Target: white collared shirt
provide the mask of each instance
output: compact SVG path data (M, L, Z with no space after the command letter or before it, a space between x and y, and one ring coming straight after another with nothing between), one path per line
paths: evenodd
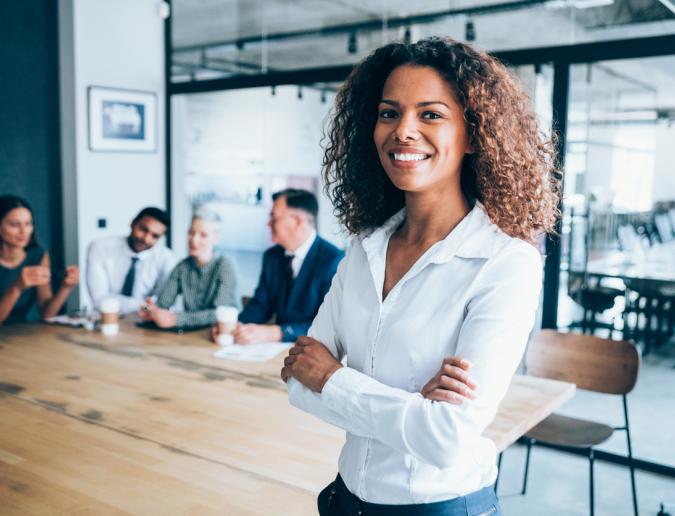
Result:
M288 383L290 402L295 406L347 431L347 437L339 459L339 471L348 489L364 501L385 504L428 503L462 496L494 483L496 476L496 450L493 441L480 436L494 417L524 351L535 317L542 280L542 261L537 249L524 241L507 236L491 222L479 202L445 239L434 244L411 268L382 301L386 254L389 238L404 220L404 209L370 235L356 240L341 263L330 289L308 333L327 346L339 360L346 356L346 366L333 373L320 394L314 393L292 378ZM478 382L477 399L458 405L426 400L419 392L440 368L443 358L455 355L468 359L474 364L469 374Z
M94 307L98 308L103 298L114 297L120 300L122 313L129 313L137 310L146 297L154 295L168 277L176 263L173 252L162 244L158 244L147 250L137 253L129 247L127 237L115 236L98 239L91 243L88 250L86 273L87 285ZM122 296L121 291L132 261L131 257L138 257L131 296Z
M294 278L298 276L299 272L306 257L317 236L317 232L314 230L312 230L309 237L294 251L285 250L285 254L294 256L291 262Z

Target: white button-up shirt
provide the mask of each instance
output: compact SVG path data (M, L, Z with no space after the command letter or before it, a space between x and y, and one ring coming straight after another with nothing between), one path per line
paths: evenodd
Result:
M542 261L537 249L524 241L507 236L492 223L479 202L445 239L434 244L411 268L382 301L386 254L389 238L405 219L404 209L367 237L356 239L341 264L308 335L325 344L339 360L346 356L346 366L335 372L317 395L292 378L288 383L291 404L347 431L347 437L339 459L339 471L348 489L364 501L385 504L428 503L462 496L494 483L496 476L496 450L493 441L480 436L493 418L523 354L535 317L542 280ZM468 359L474 364L470 373L478 383L476 398L459 405L427 400L419 392L440 368L443 358L455 355Z
M115 297L119 299L122 313L129 313L137 310L146 297L157 294L159 289L171 272L176 262L173 252L162 243L158 243L151 248L139 253L134 252L129 246L127 237L116 236L102 238L91 243L88 249L86 273L88 292L96 309L104 298ZM131 257L138 257L131 296L122 296L121 292L127 274L131 265Z
M294 256L291 262L294 278L297 277L303 264L305 259L317 236L316 230L312 230L308 238L294 251L285 250L285 254Z

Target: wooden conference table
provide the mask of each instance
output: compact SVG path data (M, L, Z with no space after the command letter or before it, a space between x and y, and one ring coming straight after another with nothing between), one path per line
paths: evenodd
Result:
M283 355L264 363L231 362L211 357L216 348L207 341L205 332L173 334L138 329L124 321L120 335L105 338L98 332L43 325L0 328L0 515L28 514L69 515L162 514L226 514L230 515L269 514L316 515L315 496L334 476L344 432L290 406L278 375ZM574 385L517 375L487 434L501 451L574 394Z

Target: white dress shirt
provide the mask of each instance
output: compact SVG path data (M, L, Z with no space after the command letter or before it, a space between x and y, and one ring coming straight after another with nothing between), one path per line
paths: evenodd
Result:
M382 301L386 254L389 238L405 219L404 209L370 235L356 239L342 263L308 334L326 345L339 360L346 356L346 365L333 374L318 395L291 378L288 383L290 402L295 406L347 431L347 437L339 459L339 471L348 489L364 501L383 504L427 503L460 497L494 483L496 476L496 450L493 441L480 436L494 417L524 351L534 321L542 279L542 261L537 249L524 241L507 236L492 223L479 202L445 239L434 244L411 268ZM459 405L426 400L419 392L440 368L443 358L456 354L474 363L470 373L478 383L476 398Z
M129 313L137 310L146 297L154 295L168 277L176 262L173 252L162 244L158 244L147 250L137 253L130 248L127 237L116 236L102 238L91 243L88 250L86 274L88 290L94 306L98 308L103 298L114 297L120 300L122 313ZM131 257L137 257L134 281L131 296L123 296L121 293L125 279L131 265Z
M285 250L285 254L288 256L292 255L293 257L291 264L292 269L294 278L297 277L306 257L317 236L316 230L312 230L309 237L294 251Z

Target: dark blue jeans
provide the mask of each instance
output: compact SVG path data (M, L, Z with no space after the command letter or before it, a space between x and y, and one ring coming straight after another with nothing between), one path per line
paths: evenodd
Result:
M462 497L450 500L425 504L401 505L386 505L363 502L347 489L339 474L335 481L330 484L319 494L318 501L319 515L324 516L503 516L492 485Z

